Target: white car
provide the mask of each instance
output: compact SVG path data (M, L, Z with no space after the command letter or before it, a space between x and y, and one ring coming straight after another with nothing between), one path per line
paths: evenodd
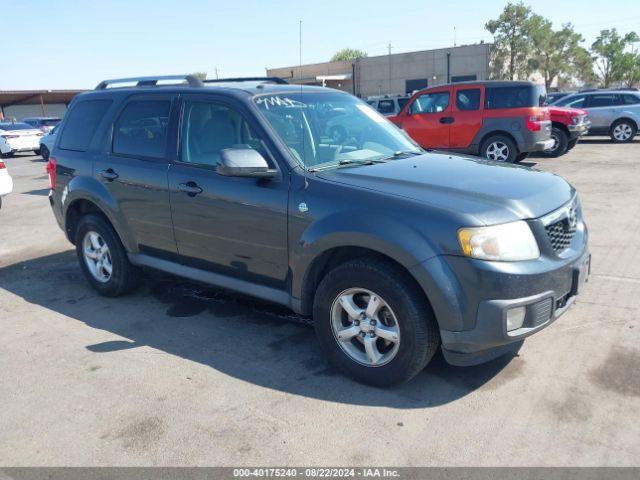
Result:
M36 155L40 155L40 140L45 133L25 123L17 123L2 122L0 125L0 154L4 157L10 156L15 152L33 151Z
M57 125L40 139L40 153L42 157L45 161L48 161L49 156L55 142L58 129L58 125Z
M2 197L12 192L13 188L13 182L11 177L9 174L5 164L1 159L0 162L0 209L2 205Z

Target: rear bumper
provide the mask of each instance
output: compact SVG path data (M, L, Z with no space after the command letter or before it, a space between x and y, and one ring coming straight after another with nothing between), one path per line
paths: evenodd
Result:
M591 261L589 252L585 250L579 257L551 272L547 276L533 275L519 279L523 284L517 289L531 294L514 298L482 300L478 304L475 325L471 330L458 331L441 329L443 353L449 363L462 366L479 364L500 356L518 347L521 341L552 324L573 304L583 285L589 278ZM507 331L507 311L521 306L526 311L522 327ZM515 281L513 277L508 278L503 275L496 275L495 282ZM504 284L505 292L511 287ZM551 277L556 281L550 282Z

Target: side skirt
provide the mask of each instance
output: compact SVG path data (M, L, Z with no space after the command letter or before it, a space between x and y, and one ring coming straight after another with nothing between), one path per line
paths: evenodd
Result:
M132 264L156 269L182 277L209 284L286 306L292 309L297 313L300 313L300 300L294 298L287 292L258 284L195 268L143 254L135 254L129 253L128 257Z

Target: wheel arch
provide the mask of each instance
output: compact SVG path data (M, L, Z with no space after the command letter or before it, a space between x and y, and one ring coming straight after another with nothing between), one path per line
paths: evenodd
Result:
M494 136L504 136L510 139L516 146L516 147L520 153L522 150L521 142L515 138L513 134L505 130L492 130L482 136L478 144L479 146L479 153L481 156L485 142L489 139Z
M630 116L622 116L613 121L609 129L609 133L611 134L615 125L622 121L627 121L631 123L635 128L636 132L637 133L639 129L639 125L637 121L633 118Z

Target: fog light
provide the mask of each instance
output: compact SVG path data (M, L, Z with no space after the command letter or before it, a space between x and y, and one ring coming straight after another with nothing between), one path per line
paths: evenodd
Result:
M526 314L526 307L523 306L519 307L512 308L507 311L507 331L515 330L522 327Z

